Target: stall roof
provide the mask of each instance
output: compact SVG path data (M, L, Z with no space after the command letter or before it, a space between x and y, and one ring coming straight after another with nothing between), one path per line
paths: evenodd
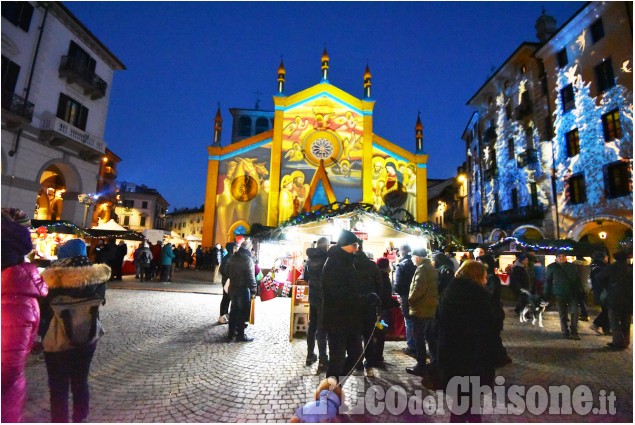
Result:
M336 202L310 212L301 213L293 217L286 222L277 227L270 227L254 224L251 230L250 237L261 241L283 239L285 231L292 229L305 230L311 229L317 234L324 234L329 233L322 229L330 224L329 219L341 219L357 217L367 217L378 225L373 232L380 238L395 238L410 235L427 237L433 245L442 248L451 243L460 245L452 235L430 222L420 223L416 222L406 210L398 209L390 211L376 212L371 204L359 203L351 204Z
M564 250L570 253L569 255L574 255L589 256L595 251L604 249L601 245L597 245L588 243L580 242L570 239L554 239L526 240L522 238L511 237L507 237L496 243L489 246L489 249L495 252L510 252L510 244L516 244L517 250L533 251L539 254L553 254L558 250Z
M94 229L83 229L68 221L64 220L37 220L33 219L31 222L31 228L35 231L42 227L46 228L47 233L75 234L81 237L97 238L104 239L111 238L142 241L143 237L139 234L130 230L108 230L92 228Z

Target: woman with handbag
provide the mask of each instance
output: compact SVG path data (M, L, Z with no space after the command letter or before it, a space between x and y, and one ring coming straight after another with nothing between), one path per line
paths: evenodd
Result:
M59 247L58 259L42 272L42 276L49 288L49 292L41 306L41 319L40 334L43 338L44 356L48 374L52 422L69 422L68 394L70 386L73 396L73 422L84 422L89 414L89 394L88 377L90 366L98 340L103 333L99 322L98 311L99 305L105 304L106 283L111 275L111 268L104 264L93 264L86 256L86 244L80 239L71 239Z

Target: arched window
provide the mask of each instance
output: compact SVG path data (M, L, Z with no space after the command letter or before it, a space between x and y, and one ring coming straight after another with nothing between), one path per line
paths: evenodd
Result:
M268 120L263 117L261 117L257 119L255 133L258 134L268 130L269 128Z
M251 135L251 118L246 116L242 116L241 118L240 116L239 122L238 135L242 137L247 135L247 137Z

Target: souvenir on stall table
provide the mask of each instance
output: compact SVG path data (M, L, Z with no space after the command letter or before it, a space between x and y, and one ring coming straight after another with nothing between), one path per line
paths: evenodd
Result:
M290 297L291 295L292 287L292 283L290 282L285 282L282 291L282 297Z
M276 285L271 278L269 273L260 282L260 290L259 290L261 301L266 301L272 299L276 297L276 290L275 292Z

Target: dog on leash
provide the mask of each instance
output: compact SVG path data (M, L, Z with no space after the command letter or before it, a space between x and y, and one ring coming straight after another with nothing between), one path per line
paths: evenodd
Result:
M525 289L521 289L522 294L524 301L524 307L520 314L520 322L523 323L531 320L532 325L535 325L536 319L538 320L539 327L543 328L543 314L546 308L550 304L538 295L533 294Z
M308 423L331 422L339 422L338 417L339 410L344 400L344 395L341 387L332 376L321 381L316 390L315 395L316 400L298 408L290 421L292 423Z

